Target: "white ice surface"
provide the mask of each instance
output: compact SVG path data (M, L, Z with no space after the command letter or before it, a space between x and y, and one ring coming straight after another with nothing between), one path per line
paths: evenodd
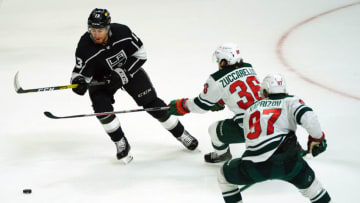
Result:
M173 203L196 202L212 203L223 202L215 177L219 166L204 163L202 155L212 149L206 129L212 122L231 117L229 110L217 113L191 114L180 118L184 125L200 142L201 153L189 153L155 120L145 113L132 113L119 115L124 130L132 146L133 162L125 167L115 159L115 147L95 118L52 120L45 117L42 112L48 110L61 115L92 113L88 96L80 97L67 90L46 93L16 94L13 87L13 77L19 70L21 85L25 88L43 87L68 84L75 60L74 55L77 42L86 29L86 22L89 12L96 7L109 8L113 21L129 25L144 43L148 54L148 60L145 66L160 97L167 102L177 98L197 96L209 74L216 71L216 65L210 61L213 50L220 44L226 42L235 42L239 44L245 61L252 63L261 79L268 73L279 72L287 77L290 93L301 97L317 113L328 140L328 150L316 158L308 161L318 178L336 203L358 202L358 185L360 178L359 142L360 104L360 78L360 6L358 2L349 0L275 0L271 1L251 0L152 0L117 1L71 0L56 1L34 0L0 0L0 113L0 202L70 202L125 202L169 202ZM245 203L265 202L292 203L308 202L293 186L279 181L269 181L256 185L242 193ZM283 42L282 53L286 61L296 72L289 70L277 55L277 45L281 37L295 25L319 14L354 2L358 4L323 15L304 24L293 30ZM123 91L116 95L116 110L138 108L133 100ZM302 79L299 74L333 89L356 97L351 98L317 86ZM297 133L302 145L306 143L307 133L300 127ZM244 145L231 145L234 156L240 156ZM24 188L31 188L34 192L30 195L21 194Z

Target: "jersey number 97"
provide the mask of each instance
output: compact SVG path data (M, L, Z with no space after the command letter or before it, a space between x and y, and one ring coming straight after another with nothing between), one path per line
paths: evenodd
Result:
M246 135L248 139L255 139L259 137L261 135L262 131L260 123L260 119L262 115L263 117L266 116L264 119L268 118L267 124L266 129L267 127L266 135L270 135L274 133L274 124L277 120L279 117L281 113L281 109L264 109L261 116L261 111L256 111L251 114L249 118L249 130L250 132Z

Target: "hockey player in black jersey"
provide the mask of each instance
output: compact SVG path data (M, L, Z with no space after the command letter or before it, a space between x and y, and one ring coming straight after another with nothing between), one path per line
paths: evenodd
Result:
M168 106L158 96L147 74L142 66L146 61L146 53L142 42L126 25L114 23L111 23L110 13L105 9L101 9L95 8L90 14L88 21L88 31L81 37L76 50L76 64L73 70L71 80L71 84L79 84L77 88L73 89L76 94L83 95L89 90L89 94L95 113L106 112L110 112L114 110L113 105L115 102L114 95L118 89L125 90L136 102L140 106L147 108ZM115 144L117 149L117 159L127 162L132 161L132 156L129 154L130 146L123 132L118 118L114 115L97 116L105 130ZM175 138L181 142L187 149L194 150L198 145L198 141L185 130L184 127L176 117L169 114L165 109L161 111L153 111L148 113L155 118L160 121L164 128L171 132ZM90 87L86 84L94 81L108 81L108 85Z

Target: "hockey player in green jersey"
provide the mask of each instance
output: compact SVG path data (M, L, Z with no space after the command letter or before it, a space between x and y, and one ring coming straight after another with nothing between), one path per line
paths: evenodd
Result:
M308 152L315 156L325 151L327 146L324 133L321 128L317 117L310 107L308 107L299 97L287 95L285 78L278 74L271 74L264 79L261 85L261 89L264 99L256 102L247 109L243 117L244 132L246 149L241 158L233 159L224 163L218 175L218 182L221 189L224 200L229 203L242 202L242 198L238 185L248 185L267 180L274 179L282 180L292 184L298 188L301 193L313 203L329 203L331 199L327 191L323 188L312 169L300 155L297 145L297 139L295 133L298 124L304 127L309 134L308 141Z
M245 141L242 125L242 119L239 119L243 114L245 110L255 102L261 98L260 91L260 84L252 65L243 61L238 45L231 43L227 43L218 47L213 54L218 64L219 70L209 76L205 84L203 90L198 97L191 99L181 99L170 101L168 112L173 115L183 115L190 112L201 113L212 111L222 110L225 104L235 115L233 118L214 122L209 128L209 132L214 150L204 156L205 161L211 163L223 162L232 158L229 147L230 143L244 143Z

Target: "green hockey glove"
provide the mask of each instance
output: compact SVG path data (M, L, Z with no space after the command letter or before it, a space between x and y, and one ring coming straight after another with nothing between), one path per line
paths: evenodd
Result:
M181 116L186 114L190 112L186 106L185 104L188 99L186 98L182 98L184 99L172 100L168 106L171 107L167 110L168 112L168 113L172 115Z

